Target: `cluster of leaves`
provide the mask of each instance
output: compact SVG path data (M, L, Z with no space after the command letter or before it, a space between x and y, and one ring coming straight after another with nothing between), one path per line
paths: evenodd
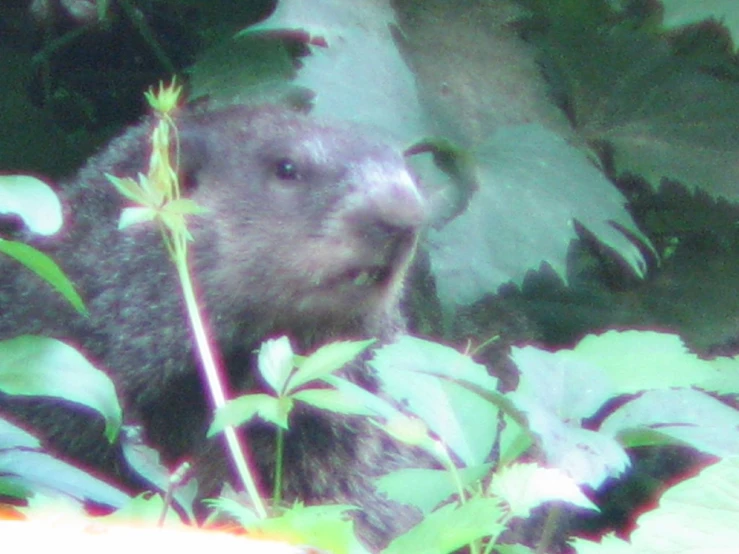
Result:
M323 409L368 417L396 439L423 448L438 460L441 469L406 468L379 478L377 488L396 502L413 505L425 515L422 523L394 541L382 552L453 552L467 544L473 552L505 552L513 546L497 542L515 518L528 518L536 507L553 502L587 510L598 510L585 493L599 489L605 482L622 477L630 464L626 449L649 445L684 445L720 459L713 467L665 492L658 508L640 517L630 543L607 535L601 545L580 538L573 543L576 552L672 552L692 548L733 548L736 532L724 510L736 515L739 502L735 489L723 486L720 480L736 478L739 411L716 399L714 395L737 395L737 360L728 358L705 362L689 352L676 335L642 331L611 332L588 336L572 349L550 352L530 346L514 349L511 356L521 373L518 388L503 394L485 368L451 348L408 336L377 350L371 363L382 383L384 392L411 413L414 420L396 410L392 405L331 374L368 346L367 342L327 344L306 359L294 355L286 338L265 343L260 353L260 371L276 395L248 395L230 402L217 416L212 432L228 421L235 423L258 416L286 430L293 402L306 402ZM252 532L296 537L295 523L305 516L311 523L296 526L306 533L299 538L335 552L356 552L359 547L337 518L348 506L309 509L299 505L276 521L259 521L249 509L223 500L216 505L236 517ZM705 504L705 490L721 486L721 504ZM694 524L678 533L674 527L682 518ZM490 430L501 416L505 423L498 436ZM703 535L706 525L711 529L710 540ZM673 539L665 546L662 537L669 534Z
M330 411L369 417L396 439L422 448L437 459L441 469L407 468L379 478L377 488L396 502L413 505L425 515L421 523L391 543L384 552L453 552L467 544L473 552L504 552L512 546L496 542L516 518L529 518L533 509L550 502L566 503L583 510L598 510L584 493L623 475L629 464L626 448L647 445L683 444L723 460L665 493L658 509L642 516L630 543L608 535L600 546L580 538L573 543L577 552L670 552L684 548L733 546L736 531L725 513L739 511L739 497L724 485L737 477L736 453L739 442L739 412L706 393L737 395L736 359L701 360L688 352L677 336L652 332L613 332L584 338L574 349L549 352L528 345L511 352L521 376L517 389L500 394L497 380L467 355L444 346L408 336L378 350L371 362L392 404L333 374L369 346L371 341L327 344L306 358L294 354L286 338L266 342L259 353L259 370L274 394L246 395L228 402L217 414L210 433L259 417L287 430L293 405L300 401ZM0 386L5 393L54 396L94 409L106 418L109 439L114 439L120 425L120 411L110 381L70 347L51 339L23 337L1 343ZM2 419L2 492L23 496L63 496L81 502L89 499L122 509L118 517L161 517L162 500L130 499L123 493L42 451L38 439ZM299 503L268 519L229 498L212 502L217 512L235 518L254 536L314 545L332 552L362 552L343 514L355 506L304 506ZM720 505L704 504L707 487L723 499ZM501 416L505 420L498 436L490 431ZM676 527L682 518L691 520L691 527ZM668 533L672 538L668 547L659 542ZM402 403L413 418L395 408ZM279 503L279 478L273 499ZM613 399L624 399L614 410ZM709 546L704 531L711 528Z

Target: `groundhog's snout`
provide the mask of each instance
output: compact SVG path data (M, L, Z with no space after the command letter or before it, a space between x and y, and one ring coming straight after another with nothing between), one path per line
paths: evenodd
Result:
M364 207L361 211L371 220L367 223L373 223L387 231L395 230L402 233L412 232L416 233L426 220L426 205L414 178L401 162L390 164L378 164L369 162L356 169L353 178L356 183L363 183L355 189L361 192L362 199L358 204Z
M407 170L403 170L381 175L370 181L367 193L369 203L380 223L388 227L404 231L411 231L416 232L423 224L426 218L426 210L425 203L411 174Z
M362 200L357 204L362 206L357 215L362 237L378 252L382 254L388 264L392 264L397 258L403 255L414 246L416 237L427 216L426 205L413 177L404 165L394 164L390 167L369 163L361 169L361 175L357 175L363 184L361 191Z
M415 247L419 231L426 220L426 205L413 177L406 168L401 158L392 158L390 163L378 163L372 160L354 167L352 174L353 192L347 199L345 218L357 242L355 265L347 274L358 283L373 283L381 285L392 282L403 271Z

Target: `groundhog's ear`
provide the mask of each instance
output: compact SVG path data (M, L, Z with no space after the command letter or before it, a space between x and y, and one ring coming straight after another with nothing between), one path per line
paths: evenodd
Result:
M180 150L179 170L180 184L182 192L186 192L194 190L198 186L197 175L202 168L207 164L209 156L207 142L202 132L197 132L197 130L185 130L180 132L179 138Z

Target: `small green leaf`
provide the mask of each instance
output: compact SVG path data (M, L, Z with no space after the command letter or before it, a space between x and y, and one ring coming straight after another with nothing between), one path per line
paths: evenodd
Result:
M546 502L555 501L566 502L587 509L598 511L597 507L586 497L574 480L559 469L539 467L535 464L514 464L499 471L495 474L490 486L490 493L504 500L510 508L512 516L525 518L529 517L531 510Z
M125 208L121 211L121 215L119 220L118 229L121 230L136 224L153 221L157 215L156 210L148 207L134 206L136 207L131 207Z
M390 500L403 504L408 504L418 508L423 514L428 514L443 501L458 492L455 477L447 470L412 468L405 468L385 475L376 482L378 492L387 495ZM464 468L457 471L462 485L465 487L485 477L491 470L493 464L483 464L483 465L470 468Z
M663 390L651 390L623 404L605 419L601 425L601 431L608 434L619 435L622 440L633 437L632 432L639 429L651 429L671 438L662 442L669 444L675 441L690 445L703 452L722 457L739 454L739 411L706 393L690 388L674 388ZM658 438L655 434L650 438Z
M347 400L351 404L362 407L368 410L374 415L389 420L399 416L400 412L391 404L378 396L348 380L334 375L329 375L323 380L327 383L339 391Z
M113 523L130 524L139 522L145 525L159 520L165 509L165 502L160 494L142 493L130 499L127 503L113 513L98 519L104 524ZM168 525L181 523L181 519L175 510L171 509L167 511L165 523L163 524Z
M120 194L137 205L154 208L162 203L160 202L151 202L149 197L141 183L146 183L147 178L143 174L139 174L140 183L129 177L121 178L105 173L108 180L113 184Z
M294 400L304 402L320 409L342 414L351 415L374 415L374 411L363 405L355 402L348 396L339 391L332 389L306 389L297 392L291 395Z
M614 395L614 388L605 372L596 364L586 359L582 359L569 350L550 352L531 346L512 348L511 357L521 372L517 390L505 394L515 408L528 422L528 430L538 437L540 450L545 454L548 466L562 469L579 483L586 483L597 489L607 478L619 476L628 466L629 458L615 437L615 433L602 429L598 431L582 428L582 421L596 414Z
M448 346L408 335L404 335L394 342L377 350L369 364L374 368L383 373L403 372L407 374L410 371L434 375L468 383L486 391L497 392L497 379L490 374L485 366L476 362L470 357Z
M308 544L315 549L328 552L339 553L366 554L366 550L361 545L355 535L352 522L345 517L345 512L357 508L350 505L306 506L298 504L277 517L261 520L248 528L249 535L255 538L273 539L298 545L304 545Z
M112 442L116 437L122 421L122 413L113 383L107 375L93 366L85 357L69 345L52 338L25 335L0 342L0 390L11 395L34 396L48 396L64 399L89 408L103 416L106 425L105 432L107 438Z
M236 500L225 495L212 499L207 499L203 502L209 507L211 507L215 510L211 517L221 515L225 516L227 520L236 520L242 527L247 528L257 524L261 519L252 507L244 505ZM237 494L231 491L234 496Z
M425 449L430 452L435 452L435 443L429 434L429 429L422 420L399 413L396 416L388 420L385 424L380 426L384 431L397 440L411 446L417 446Z
M171 201L166 204L163 209L165 211L184 216L189 215L199 215L207 212L207 210L199 205L193 199L187 198L181 198Z
M397 341L378 350L370 364L376 371L382 383L383 391L391 396L426 423L431 430L467 465L477 465L484 462L489 455L495 441L495 422L498 418L498 408L489 398L497 394L497 380L489 375L485 367L449 347L405 335Z
M82 503L90 500L99 505L105 505L117 508L124 505L129 499L128 495L117 488L74 466L41 451L18 448L0 449L0 473L4 482L2 488L9 484L14 488L33 492L34 496L28 506L24 510L37 514L45 510L49 513L53 503L54 513L58 514L60 510L72 507L78 515L82 509Z
M180 214L164 210L162 210L157 213L159 220L164 226L175 241L178 236L182 236L188 241L193 241L192 237L187 227L186 219Z
M273 423L284 429L288 428L287 418L292 408L292 401L285 397L280 398L264 394L249 394L229 401L221 408L217 410L213 421L206 436L211 437L220 432L227 426L239 426L249 421L257 415L266 421Z
M306 358L293 375L289 383L289 390L294 390L307 383L324 377L342 368L369 347L375 340L371 339L363 341L347 341L335 342L324 345Z
M286 384L294 368L294 354L289 339L285 336L265 341L261 345L258 357L258 366L261 374L266 382L276 394L282 394L286 388Z
M505 516L499 499L478 497L471 499L461 506L449 504L435 511L408 532L392 541L383 554L405 554L411 552L442 554L453 552L474 541L487 536L497 537L505 528L498 522Z
M81 298L75 289L73 284L59 267L50 257L28 245L18 242L0 239L0 251L17 260L46 281L68 300L79 313L87 315L87 311Z

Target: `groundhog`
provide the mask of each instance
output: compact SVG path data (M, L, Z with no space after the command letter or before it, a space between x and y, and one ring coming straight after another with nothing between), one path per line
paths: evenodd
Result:
M178 114L182 187L206 212L188 219L192 235L191 260L201 300L215 339L224 356L232 385L238 391L260 386L251 375L255 351L265 338L289 335L296 350L304 352L328 339L372 337L388 339L404 327L397 303L425 213L424 202L401 154L378 138L349 126L322 124L282 107L240 107ZM197 459L196 473L207 494L214 494L227 477L228 463L204 437L211 413L193 355L193 346L176 275L155 224L140 224L118 231L118 219L126 203L104 174L131 178L147 171L153 119L125 131L60 189L66 213L62 236L30 241L53 257L78 287L89 311L89 317L80 316L46 284L12 260L0 259L0 338L30 333L56 337L76 346L114 379L128 421L142 425L146 441L157 448L169 464L188 456ZM286 440L285 485L287 498L356 504L365 509L357 518L360 533L372 548L380 545L412 522L374 492L372 478L408 464L413 454L361 419L322 414L303 409L296 413ZM1 410L42 430L53 449L84 464L115 474L119 471L117 445L108 446L102 437L100 422L66 408L62 418L55 402L6 399L0 401ZM250 448L267 486L273 464L272 431L255 423L248 432ZM349 370L352 378L367 385L372 377L361 363Z

